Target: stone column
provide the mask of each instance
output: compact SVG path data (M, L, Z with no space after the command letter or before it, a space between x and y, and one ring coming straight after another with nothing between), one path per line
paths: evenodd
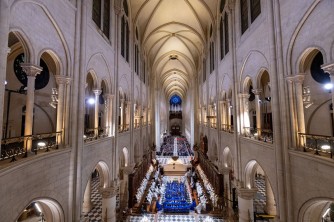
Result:
M254 212L253 205L253 200L257 192L257 188L247 189L249 188L239 188L237 189L238 195L238 200L239 218L239 222L245 222L254 221L254 217L253 212Z
M119 126L121 131L125 130L124 129L124 114L125 108L124 103L125 103L124 99L120 99L121 104L120 109L120 126Z
M230 126L228 127L231 127L231 100L229 99L226 100L227 104L227 119L226 124Z
M225 115L224 102L226 101L219 101L219 104L220 118L221 116L220 120L220 124L219 129L223 129L225 124L226 124Z
M33 125L33 117L34 101L35 81L36 76L42 71L42 67L31 64L26 63L22 63L21 66L23 70L27 75L27 89L26 106L25 121L25 125L24 136L27 136L32 135ZM32 140L29 138L25 138L24 142L25 146L27 152L26 155L31 151L32 147Z
M109 94L105 94L104 97L104 113L103 126L104 134L109 136L109 131L110 127L109 122L109 112L111 111L110 108L110 101Z
M86 189L84 195L83 201L82 212L85 214L89 212L91 211L89 210L91 210L93 206L91 200L91 193L92 189L91 184L91 178L90 176L86 187Z
M272 215L276 215L276 210L275 201L272 189L269 181L266 175L265 178L265 182L266 204L265 209L268 214Z
M99 122L99 96L102 92L102 90L97 89L93 90L93 91L95 95L95 102L94 119L94 134L96 138L100 135L98 135L99 133L99 124L98 126Z
M100 193L101 191L102 197L102 213L101 218L102 216L102 221L107 222L115 222L116 220L116 200L117 188L115 187L108 187L106 188L101 188Z
M334 92L333 94L334 88L333 89L334 83L334 63L330 63L332 64L326 64L321 66L321 67L324 71L325 72L329 74L330 76L332 86L331 93L332 104L334 105ZM334 116L334 111L333 114Z
M131 116L131 109L132 109L131 105L131 101L129 100L130 101L126 101L126 114L125 112L126 118L126 126L125 126L128 131L130 128L131 118L130 120Z
M296 91L295 93L296 99L297 118L298 122L298 132L301 133L305 133L305 122L304 113L303 94L303 83L305 76L305 74L299 74L294 76L295 89ZM302 146L304 145L304 141L299 139L301 138L298 135L299 145Z
M260 138L261 136L261 127L262 129L261 122L261 114L262 116L261 109L261 104L260 95L262 91L261 89L254 89L253 92L255 94L255 98L256 114L256 124L257 128L256 131L258 134L258 136L256 137Z
M231 200L230 191L229 193L230 189L230 175L231 167L229 167L223 166L221 170L219 171L223 174L224 178L224 185L225 189L223 190L227 193L224 193L224 198L228 198L227 199L227 202L225 199L226 206L230 206L230 201L228 201L229 200Z
M64 135L63 142L64 140L64 145L67 146L69 145L70 132L69 128L70 104L70 92L71 92L70 88L71 82L71 78L67 77L66 80L66 84L65 89L66 93L65 104L65 111L64 124L63 131L64 129L63 137Z
M249 132L250 123L249 119L248 106L248 101L249 95L247 94L239 94L240 102L240 117L241 127L240 132L242 132L244 134L248 134ZM246 130L245 128L246 126Z
M107 93L106 98L108 101L108 112L106 120L107 122L106 124L107 128L107 132L109 137L115 134L114 133L112 130L114 128L112 127L113 123L112 120L113 122L113 103L114 95L110 94L108 94Z
M288 95L289 109L291 117L291 130L292 134L291 137L292 147L296 148L297 146L297 134L298 130L296 124L297 126L296 116L295 118L296 114L295 106L294 102L295 100L293 92L294 89L293 84L293 76L287 76L286 79L288 83Z
M57 111L57 115L56 132L62 132L59 134L57 134L57 142L58 146L62 147L63 145L64 126L63 117L64 112L65 114L64 107L64 102L65 88L64 86L66 82L66 80L65 76L56 75L55 78L58 85L58 96Z

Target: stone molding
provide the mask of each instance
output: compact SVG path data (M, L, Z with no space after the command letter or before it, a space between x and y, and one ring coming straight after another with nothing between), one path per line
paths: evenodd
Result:
M99 96L102 92L103 91L99 89L96 89L92 90L95 95L95 96Z
M334 63L330 63L332 64L325 64L321 66L321 69L325 70L323 71L325 72L330 74L328 75L334 75Z
M56 83L59 84L66 84L67 82L67 78L65 76L59 75L55 75Z
M252 189L244 188L237 188L237 192L239 197L243 199L250 200L254 199L256 194L258 190L257 188L250 188Z
M21 66L23 70L26 74L28 76L35 77L42 72L43 68L39 66L28 63L22 63Z
M111 198L116 196L117 194L117 187L111 186L113 187L109 187L105 188L101 187L99 189L100 194L101 192L102 198Z

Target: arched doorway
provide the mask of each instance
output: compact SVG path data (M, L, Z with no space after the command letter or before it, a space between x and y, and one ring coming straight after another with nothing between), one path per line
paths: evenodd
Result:
M46 198L39 198L30 202L28 206L22 211L21 215L17 218L16 222L37 222L41 221L54 222L65 222L64 215L63 211L60 205L54 200Z

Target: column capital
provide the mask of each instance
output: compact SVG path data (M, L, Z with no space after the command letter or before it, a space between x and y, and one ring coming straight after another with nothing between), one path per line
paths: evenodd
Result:
M249 94L245 93L240 93L238 94L239 98L243 98L243 99L247 98L247 99L251 96Z
M66 77L66 85L70 85L72 81L72 78L68 77Z
M129 166L121 168L123 169L123 173L129 175L127 174L131 174L133 170L133 168Z
M321 66L321 70L322 68L324 72L329 73L329 75L334 75L334 63L330 63L332 64L325 64Z
M28 63L22 63L21 66L23 70L26 74L28 76L36 77L36 76L42 72L43 68L39 66Z
M229 174L231 170L231 167L223 167L220 169L220 173L224 174L225 175Z
M117 187L112 186L110 187L105 187L107 188L100 187L99 189L100 194L101 192L102 198L111 198L117 195Z
M120 15L122 11L121 2L122 1L115 1L114 3L114 7L115 13L116 15Z
M252 188L250 189L246 188L242 188L238 187L237 190L238 196L243 199L249 200L254 199L256 194L258 190L257 188Z
M253 89L252 92L256 95L260 95L262 93L262 89Z
M114 97L114 95L112 94L107 93L109 94L104 94L104 97L107 99L113 99Z
M294 83L301 84L303 83L306 75L305 73L302 73L294 75L293 80Z
M66 84L67 80L68 79L64 76L60 75L55 75L56 83L59 84Z
M99 96L102 92L103 91L99 89L96 89L92 90L95 95L95 96Z
M230 11L234 9L235 1L236 0L228 0L227 3L228 8Z

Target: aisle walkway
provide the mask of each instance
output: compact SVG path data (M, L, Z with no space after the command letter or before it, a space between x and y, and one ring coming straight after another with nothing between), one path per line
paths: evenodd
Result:
M194 213L191 215L179 215L155 214L149 214L145 215L149 222L207 222L205 221L212 222L224 222L224 220L220 219L216 219L209 217L211 216L203 215L198 215ZM143 221L144 216L130 216L130 221L128 222L139 222Z
M98 188L100 183L99 181L99 177L95 177L97 178L92 179L92 188L91 199L93 207L91 211L83 216L86 221L93 222L102 222L102 216L101 218L102 212L102 195L98 192Z

